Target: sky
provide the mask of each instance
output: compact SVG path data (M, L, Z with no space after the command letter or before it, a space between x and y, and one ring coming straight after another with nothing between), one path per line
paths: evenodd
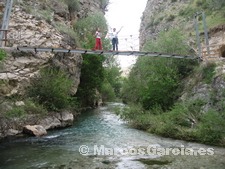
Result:
M147 3L147 0L110 0L110 3L108 7L108 11L105 16L107 20L109 28L109 29L114 28L118 30L122 27L123 27L121 31L118 36L119 40L119 50L133 50L138 51L139 49L139 31L141 20L141 18ZM123 70L129 67L133 64L135 63L136 57L128 56L118 56L118 60Z

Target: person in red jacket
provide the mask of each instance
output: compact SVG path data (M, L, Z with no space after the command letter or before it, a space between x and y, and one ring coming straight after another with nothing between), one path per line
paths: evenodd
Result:
M101 33L99 28L97 28L95 35L96 40L95 43L95 48L93 49L98 50L102 50L102 46L101 37Z

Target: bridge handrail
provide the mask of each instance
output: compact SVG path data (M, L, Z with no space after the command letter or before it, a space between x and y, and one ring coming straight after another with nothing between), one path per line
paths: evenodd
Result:
M197 57L193 56L183 55L175 54L171 54L155 52L134 51L113 51L95 50L90 50L77 48L73 49L57 48L47 47L33 46L35 47L22 46L18 46L15 48L11 47L8 47L8 49L13 49L21 51L41 52L54 52L71 53L86 54L90 54L109 55L125 55L130 56L128 55L141 56L146 56L157 57L174 58L178 58L193 59L197 59ZM7 47L5 47L6 50Z

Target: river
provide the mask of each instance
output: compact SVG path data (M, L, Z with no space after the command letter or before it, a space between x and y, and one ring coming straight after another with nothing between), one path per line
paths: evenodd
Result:
M225 149L223 148L209 146L205 145L170 139L160 137L138 130L132 128L125 122L118 117L113 111L113 107L122 105L118 103L112 103L104 107L103 107L83 113L74 123L72 127L59 130L49 131L48 135L40 138L32 137L25 137L14 139L8 139L0 142L0 169L34 169L38 168L51 169L108 169L112 168L123 169L148 169L152 168L169 169L181 169L179 168L192 169L225 169ZM192 148L193 150L204 149L213 151L213 155L209 153L211 155L175 155L170 152L170 154L164 155L156 153L149 153L149 147L153 147L166 148L188 148ZM86 155L82 155L79 151L79 149L85 151L88 145L89 153ZM140 149L144 151L141 154L138 150ZM80 149L82 145L84 149Z

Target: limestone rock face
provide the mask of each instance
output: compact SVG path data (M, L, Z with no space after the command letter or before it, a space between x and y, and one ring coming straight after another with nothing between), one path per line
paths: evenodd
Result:
M182 28L187 34L185 35L189 38L187 43L197 52L196 46L196 42L194 22L194 10L193 13L193 17L188 17L184 18L180 17L183 9L186 9L191 1L189 0L178 0L174 1L166 0L148 0L145 10L143 13L140 28L140 48L143 48L146 42L150 40L155 40L158 36L159 32L166 31L173 28ZM223 44L215 50L220 51L220 56L223 56L224 48L221 52L221 47L225 46L225 25L215 25L215 27L208 30L209 32L209 44L214 45ZM206 44L202 44L203 48ZM207 49L204 48L203 51Z
M71 112L67 111L64 111L60 113L56 113L52 114L45 118L41 120L40 120L39 124L45 128L47 130L52 129L65 127L70 126L72 125L74 120L74 116Z
M9 36L10 40L9 42L9 46L32 46L53 47L65 47L69 48L70 47L65 40L64 36L54 27L46 21L41 19L41 20L37 18L33 15L27 13L21 8L17 6L15 6L12 13L10 22L9 27Z
M9 27L8 36L9 41L8 46L32 46L55 47L73 48L77 45L73 42L77 39L71 39L71 36L67 35L63 32L70 29L72 30L73 25L80 19L84 18L96 12L105 12L105 4L98 0L88 1L90 0L85 0L79 1L79 10L74 12L71 15L67 5L61 1L55 0L51 0L51 3L47 2L39 1L34 0L26 1L21 0L20 2L14 3L10 19ZM29 11L27 8L30 7L35 10Z
M46 130L51 129L53 129L61 127L61 121L57 118L53 116L54 117L49 117L51 116L47 117L44 119L40 121L40 125L44 127Z
M42 136L47 134L47 132L44 128L44 127L40 125L36 125L30 126L32 125L26 125L25 127L24 125L23 132L23 133L34 136Z
M175 21L173 21L173 16L177 15L180 10L181 9L185 7L189 2L189 0L179 0L172 2L169 0L148 0L145 10L143 13L140 29L140 45L142 48L146 41L155 39L160 31L164 31L169 29L170 28L176 27L180 24Z
M7 46L13 47L22 46L35 46L61 48L76 48L76 40L58 30L63 29L71 29L75 21L70 21L68 6L61 1L53 0L49 4L49 1L36 1L34 0L26 1L21 0L14 3L10 19L8 35L9 40ZM71 90L71 95L75 95L80 81L82 58L79 54L48 53L22 52L16 50L14 51L8 51L8 56L0 66L0 96L11 96L15 94L23 94L25 89L29 84L30 80L38 74L40 69L48 65L49 63L67 72L70 78L73 82L73 86ZM74 13L74 18L77 20L86 17L95 12L105 12L105 4L98 0L88 1L90 0L81 0L79 3L79 10ZM51 11L51 13L46 13L46 19L41 15L41 11ZM27 10L28 6L36 8L31 11ZM0 4L1 8L3 13L4 8L4 4Z
M63 128L64 127L72 125L73 121L74 121L74 117L73 114L67 111L65 111L61 113L61 119Z
M8 136L13 136L18 134L22 132L19 131L14 129L9 129L6 134ZM0 136L1 138L1 133Z
M16 94L23 95L25 91L26 87L28 87L31 79L35 78L38 73L39 73L40 69L50 64L61 69L65 71L73 81L73 85L71 91L72 95L76 93L78 86L80 82L81 67L82 63L82 58L80 55L67 53L61 54L56 54L55 57L52 53L48 56L44 54L40 53L36 54L32 52L26 52L11 51L11 56L10 53L6 60L3 61L2 66L0 70L0 81L3 81L0 84L0 96L10 96Z

